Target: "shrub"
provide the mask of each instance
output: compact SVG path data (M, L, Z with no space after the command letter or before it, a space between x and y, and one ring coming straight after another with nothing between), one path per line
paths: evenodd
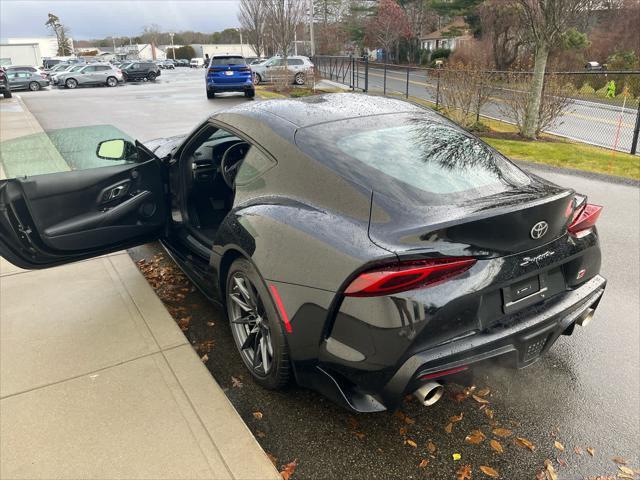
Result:
M595 91L593 87L587 82L586 81L578 91L580 94L587 95L591 95L595 94Z

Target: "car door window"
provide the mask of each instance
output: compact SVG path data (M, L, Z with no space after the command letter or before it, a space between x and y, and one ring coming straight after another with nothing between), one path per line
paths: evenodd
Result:
M251 146L240 167L235 178L235 184L238 186L244 186L249 184L261 176L268 170L274 166L276 162L265 154L257 146Z

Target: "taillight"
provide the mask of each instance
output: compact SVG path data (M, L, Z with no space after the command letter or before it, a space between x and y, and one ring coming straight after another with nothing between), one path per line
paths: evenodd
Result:
M434 285L464 272L476 263L476 259L465 257L448 257L442 258L404 262L386 267L367 271L361 274L351 282L344 292L346 296L362 297L386 295Z
M239 71L244 72L249 72L252 70L248 67L241 67L239 70Z
M568 228L569 233L570 233L578 238L585 236L590 233L600 215L603 207L601 206L590 204L585 204L582 208L578 208L574 214Z

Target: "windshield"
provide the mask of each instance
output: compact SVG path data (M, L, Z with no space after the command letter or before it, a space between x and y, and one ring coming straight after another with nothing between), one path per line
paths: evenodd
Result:
M431 115L398 114L376 116L335 122L304 128L296 136L296 142L308 154L375 190L387 190L396 194L412 196L422 202L433 203L495 194L529 183L529 178L503 156L484 143L460 129L435 120Z

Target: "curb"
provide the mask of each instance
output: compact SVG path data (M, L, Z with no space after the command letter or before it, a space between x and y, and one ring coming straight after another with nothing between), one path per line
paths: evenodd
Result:
M516 159L510 159L519 166L528 169L538 170L552 173L556 173L579 176L587 179L603 181L610 183L635 187L640 187L640 180L594 172L562 167L559 167Z

